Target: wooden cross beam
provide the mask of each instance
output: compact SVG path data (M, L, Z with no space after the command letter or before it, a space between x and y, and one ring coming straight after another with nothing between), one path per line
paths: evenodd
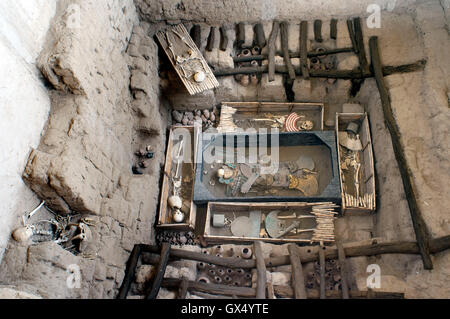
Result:
M430 255L430 235L424 220L419 206L417 200L417 191L414 182L411 170L407 162L405 153L401 141L401 136L399 128L395 120L392 109L389 91L384 80L383 71L378 45L378 38L375 36L370 38L369 43L373 73L376 81L380 96L383 111L386 124L390 133L395 156L397 161L405 192L406 198L408 203L419 250L422 258L425 269L432 269L433 265Z

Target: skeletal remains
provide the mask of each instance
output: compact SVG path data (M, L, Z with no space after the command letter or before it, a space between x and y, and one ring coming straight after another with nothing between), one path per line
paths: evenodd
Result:
M45 240L33 240L33 242L52 241L75 253L81 253L86 257L90 257L86 254L92 239L92 232L89 226L95 226L96 222L92 219L87 217L81 217L77 222L72 222L72 219L76 216L61 216L55 213L46 207L48 211L54 215L54 218L47 220L40 220L32 224L28 223L32 216L36 214L40 208L44 206L45 202L44 200L41 204L32 211L24 216L22 220L23 226L16 229L12 234L13 238L19 242L26 242L36 235L44 236ZM49 224L53 227L50 230L43 229L43 224Z

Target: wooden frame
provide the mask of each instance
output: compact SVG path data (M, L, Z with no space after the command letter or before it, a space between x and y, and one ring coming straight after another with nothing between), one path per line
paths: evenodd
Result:
M244 141L244 147L248 147L250 140L247 136L256 137L260 141L266 139L271 142L271 134L263 134L251 132L238 132L212 133L207 135L203 135L202 148L198 148L198 165L195 184L194 200L197 205L202 204L206 204L211 201L218 202L331 202L340 204L342 197L340 189L340 185L335 132L328 130L322 131L280 132L278 135L278 143L276 146L282 147L310 146L318 145L324 148L327 152L326 156L330 155L331 165L327 170L329 170L330 175L325 184L319 188L319 192L314 195L305 196L300 192L291 192L288 194L281 194L263 195L262 193L254 194L255 193L236 196L229 196L224 192L214 194L208 183L207 175L203 175L205 165L210 165L204 161L204 154L217 143L223 143L225 147L228 139L234 139L234 148L237 144L237 137ZM266 146L271 147L270 142Z
M157 227L161 229L190 230L194 230L195 228L196 215L197 207L193 201L194 191L194 184L195 180L197 147L200 137L201 127L189 126L173 126L170 130L166 156L163 183L161 192L159 216ZM191 144L191 154L193 162L192 189L189 214L186 214L186 219L184 223L173 223L169 221L170 210L168 207L167 201L171 187L169 178L173 163L172 159L174 136L174 129L181 128L188 129L192 135Z
M318 118L314 120L314 131L323 130L324 114L324 103L302 103L298 102L296 103L274 102L222 102L222 106L234 107L238 111L233 115L253 115L261 113L271 113L275 115L279 115L276 113L283 113L300 112L314 114L318 113L319 114L314 116Z
M302 202L265 202L259 203L249 202L245 203L221 202L208 202L203 237L207 243L217 243L232 242L243 243L257 241L262 241L272 243L295 243L312 244L317 242L311 239L294 239L272 238L250 237L223 236L213 235L211 233L211 219L213 211L217 209L247 212L254 210L261 210L263 214L270 211L277 210L284 210L297 209L307 214L311 214L312 208L314 206L318 206L326 203ZM325 243L332 243L335 241L330 239L331 240L321 240ZM328 202L326 204L334 205Z
M366 113L336 113L336 133L339 171L342 197L342 215L349 214L355 215L371 213L376 211L376 199L375 176L373 150L373 146L372 144L368 117ZM372 194L373 198L373 203L372 207L355 207L346 205L344 188L340 158L341 154L339 144L339 136L338 132L342 129L343 126L352 121L361 121L359 136L363 147L361 159L363 172L362 174L363 178L361 186L365 193Z
M178 25L167 27L169 28L157 32L156 36L171 63L190 95L192 95L203 92L203 91L213 89L219 86L219 84L207 62L190 36L183 24L178 24ZM185 41L197 57L204 69L206 78L203 82L198 83L194 81L192 77L186 78L183 69L182 65L175 61L173 55L182 56L184 52L178 52L176 46L173 46L174 43L182 41L174 34L179 34L184 37ZM166 33L172 35L173 40L172 47L169 44Z

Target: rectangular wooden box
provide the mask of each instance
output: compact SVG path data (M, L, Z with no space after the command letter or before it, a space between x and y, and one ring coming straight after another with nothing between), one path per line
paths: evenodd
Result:
M239 123L239 121L264 117L267 112L275 116L288 115L293 112L296 112L300 115L305 115L307 120L313 121L314 126L312 130L317 131L323 130L324 114L324 105L321 103L293 103L271 102L222 102L221 121L223 117L223 111L229 106L237 110L233 115L233 120L238 127L245 129L248 127ZM252 127L255 128L268 127L271 122L260 121L252 122ZM226 127L221 128L220 124L219 122L218 132L231 132L234 130L230 130Z
M325 179L317 194L305 196L300 191L292 192L288 195L284 194L266 194L268 195L254 194L250 195L250 192L236 196L228 196L223 192L218 194L214 192L209 185L208 178L210 179L216 175L210 174L205 175L203 171L208 170L210 163L207 162L209 149L217 145L226 147L228 140L233 140L232 144L236 147L238 143L236 138L245 136L243 146L248 147L251 140L257 137L258 148L260 142L267 138L267 147L271 148L271 134L264 135L258 134L248 134L239 132L203 135L202 148L198 148L198 167L196 175L194 201L197 205L201 204L205 204L211 201L222 202L232 202L236 201L245 202L301 202L305 201L312 202L332 202L340 204L341 200L341 195L337 157L335 132L331 131L310 131L306 132L282 132L278 134L279 148L302 147L306 146L317 147L327 151L321 155L321 160L316 162L327 167L322 175ZM302 155L301 151L298 156Z
M194 230L195 228L196 215L197 207L193 201L196 164L197 147L201 131L201 127L193 126L173 126L170 130L166 156L165 167L160 202L159 217L157 227L162 229L185 230ZM184 163L181 165L181 169L183 177L181 188L191 188L188 201L183 199L183 206L182 210L185 214L185 219L183 223L176 223L172 221L172 213L167 201L171 195L172 189L172 185L168 176L173 176L176 169L176 165L173 161L174 156L178 150L174 150L174 145L180 138L179 133L182 131L175 131L178 129L185 129L189 135L190 139L191 154L191 163ZM190 181L185 180L186 176L189 176ZM190 177L187 172L191 173Z
M339 213L335 210L338 206L329 202L325 203L291 202L279 202L257 203L253 202L241 203L219 202L209 202L207 208L207 213L205 221L204 233L203 237L209 243L236 242L243 243L257 240L274 243L287 243L291 242L296 243L310 244L322 242L327 243L334 243L334 222L332 227L331 234L325 239L318 240L316 235L311 232L305 232L300 235L301 238L286 238L242 237L233 236L230 230L218 228L212 226L212 217L214 213L228 214L228 216L246 216L252 211L260 211L264 217L272 211L279 211L279 215L288 215L295 211L303 216L312 216L312 218L305 218L304 229L317 228L319 223L317 217L312 212L313 208L318 209L323 206L332 207L328 209L333 212L329 214L331 219ZM260 231L264 229L261 218Z
M374 167L373 149L372 144L368 117L366 113L336 113L336 133L339 169L342 197L342 214L361 215L372 213L376 210L375 172ZM366 193L369 198L365 203L359 203L358 206L351 204L351 200L346 200L347 193L346 192L347 187L345 186L341 158L343 156L339 138L339 131L344 131L349 122L357 122L360 126L359 131L359 135L362 146L362 151L360 151L361 169L361 174L360 191L364 196Z

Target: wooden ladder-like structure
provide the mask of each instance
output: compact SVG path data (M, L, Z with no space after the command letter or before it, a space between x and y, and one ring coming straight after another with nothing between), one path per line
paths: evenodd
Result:
M337 254L334 247L328 248L322 245L318 250L318 257L320 264L320 294L315 290L307 290L305 286L302 263L315 261L317 257L301 261L301 248L294 244L288 246L289 255L270 259L263 259L261 241L254 241L254 259L242 259L209 255L170 247L170 243L163 243L161 247L141 244L135 245L131 253L127 264L125 276L116 299L126 299L132 283L135 277L136 266L142 253L150 253L146 261L151 264L156 265L156 274L145 294L147 299L155 299L161 287L178 290L178 298L184 299L188 291L193 291L200 296L207 298L235 298L239 297L263 299L268 298L274 300L276 295L283 298L308 299L341 298L345 299L354 298L404 298L403 293L382 292L374 291L349 291L349 272L346 262L345 250L341 244L337 243ZM256 288L231 286L220 284L208 283L169 278L163 278L169 259L184 259L200 261L226 267L235 268L251 269L256 268L257 272L257 283ZM342 292L325 292L325 259L339 259L342 282ZM285 286L274 286L266 277L266 266L277 266L290 263L292 268L293 287ZM450 238L444 238L444 244L436 245L441 250L450 245ZM374 252L377 248L371 247L363 247L360 249ZM398 245L401 250L404 244L402 243ZM331 250L327 254L327 248ZM362 254L358 252L358 257Z

